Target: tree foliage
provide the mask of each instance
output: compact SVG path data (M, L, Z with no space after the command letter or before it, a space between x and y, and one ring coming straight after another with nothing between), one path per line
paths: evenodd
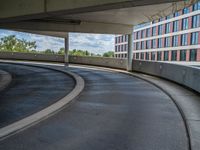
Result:
M103 55L103 57L114 57L114 52L112 51L107 51L109 52L105 52Z
M24 39L20 40L22 39L15 38L17 37L14 35L9 35L11 36L7 36L0 39L0 50L3 51L21 52L29 52L31 50L36 49L37 45L36 47L36 43L35 41L31 42Z

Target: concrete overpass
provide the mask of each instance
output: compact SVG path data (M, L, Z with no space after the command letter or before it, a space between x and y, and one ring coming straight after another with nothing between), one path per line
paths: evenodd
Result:
M85 1L79 0L58 0L60 1L52 0L20 0L16 1L10 0L2 0L0 7L0 28L9 29L45 35L49 35L54 36L61 37L65 38L65 61L68 65L68 49L69 45L67 32L97 33L108 34L129 34L128 55L128 59L127 70L131 70L132 60L132 34L133 26L142 23L154 20L168 15L176 11L181 9L186 6L193 4L196 0L181 1L179 0L139 0L141 1L133 0L89 0Z

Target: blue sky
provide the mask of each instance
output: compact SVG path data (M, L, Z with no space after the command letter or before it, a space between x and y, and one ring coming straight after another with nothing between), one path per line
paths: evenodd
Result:
M87 50L91 52L101 54L107 51L114 50L114 35L94 34L73 33L72 33L69 34L70 40L70 49L78 49ZM29 41L36 41L37 46L37 50L53 49L53 50L57 51L62 47L64 47L64 40L61 38L57 38L48 36L44 36L33 34L25 33L21 32L17 32L9 30L4 30L0 29L0 38L10 35L16 35L16 37L21 39L25 39Z

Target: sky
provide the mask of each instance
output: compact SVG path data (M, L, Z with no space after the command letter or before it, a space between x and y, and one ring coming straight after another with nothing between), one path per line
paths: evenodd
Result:
M114 35L100 34L93 34L73 33L69 33L69 43L70 41L69 48L71 50L76 49L87 50L90 52L97 54L102 54L107 51L114 51ZM43 36L34 34L25 33L21 32L17 32L9 30L4 30L0 29L0 38L10 35L16 35L16 37L20 39L24 39L30 41L36 41L37 49L38 50L42 50L51 49L55 51L57 51L61 48L64 47L64 39L47 36Z

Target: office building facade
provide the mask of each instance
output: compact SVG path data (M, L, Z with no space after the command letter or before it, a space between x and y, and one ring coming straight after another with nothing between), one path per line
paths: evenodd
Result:
M166 17L160 19L152 22L147 25L138 28L133 30L134 40L133 59L139 60L156 61L200 61L200 1L193 5ZM128 39L128 35L117 35L115 38L115 58L127 58Z

